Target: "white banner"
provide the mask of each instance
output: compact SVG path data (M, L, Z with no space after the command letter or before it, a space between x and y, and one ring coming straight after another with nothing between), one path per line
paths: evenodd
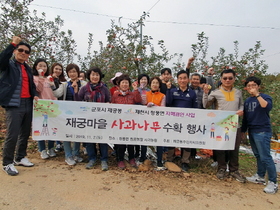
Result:
M181 147L212 149L221 149L226 150L234 148L238 123L238 117L234 111L225 111L163 107L149 107L138 105L128 105L70 101L48 100L39 100L34 102L32 134L34 140L53 140L66 141L89 142L117 144L124 144Z

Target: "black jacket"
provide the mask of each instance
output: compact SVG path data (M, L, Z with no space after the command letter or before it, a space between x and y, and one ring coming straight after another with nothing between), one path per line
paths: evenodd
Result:
M14 59L10 59L12 56L15 49L15 47L11 44L9 45L8 45L6 49L0 53L0 105L3 106L8 106L10 101L22 75L21 74L21 68L19 63ZM33 77L31 68L25 63L24 64L25 68L28 75L30 92L32 99L36 94L36 87L33 81ZM20 98L20 94L19 96L15 96Z

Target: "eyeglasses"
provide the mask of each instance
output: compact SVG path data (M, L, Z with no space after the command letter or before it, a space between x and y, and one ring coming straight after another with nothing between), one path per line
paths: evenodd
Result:
M235 78L231 77L224 77L221 79L226 80L233 80Z
M25 54L30 54L30 51L29 50L25 50L20 48L18 49L17 50L22 53L23 52L25 52Z

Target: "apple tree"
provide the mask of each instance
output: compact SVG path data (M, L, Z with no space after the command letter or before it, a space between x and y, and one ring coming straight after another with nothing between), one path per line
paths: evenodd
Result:
M211 67L215 68L215 73L214 77L217 82L220 78L220 73L225 69L231 69L235 70L236 74L236 81L235 86L238 88L243 90L243 98L245 99L249 96L244 85L246 78L250 76L254 76L258 77L262 80L261 91L273 97L273 108L270 114L271 115L271 119L273 131L275 138L280 131L279 126L280 128L280 114L279 110L280 106L280 99L278 94L280 90L279 75L271 75L267 74L268 65L261 58L265 51L262 47L260 41L257 41L255 45L242 55L239 54L239 45L238 41L233 41L234 47L234 53L227 54L225 48L220 48L216 56L207 57L208 49L208 44L209 38L205 36L205 32L201 32L203 33L198 34L198 42L192 45L192 49L193 55L195 59L191 67L191 71L200 73L203 75L207 75L207 69Z
M95 51L91 52L92 34L89 35L89 47L87 56L83 58L79 57L80 66L85 69L87 69L91 66L99 66L105 73L105 81L112 77L117 72L121 72L129 74L134 79L141 73L146 73L151 76L160 75L160 71L164 66L170 60L178 54L170 55L164 44L164 40L159 40L157 43L158 52L155 48L156 48L153 44L153 38L148 35L143 35L142 43L140 40L140 33L139 29L144 20L145 16L137 22L128 23L127 27L123 27L119 24L116 24L113 20L111 23L111 28L106 31L107 37L107 43L99 42L99 51Z
M71 63L76 55L76 43L72 36L72 30L62 31L61 28L63 25L63 20L58 16L52 21L47 21L45 12L39 16L36 10L30 11L28 7L33 0L2 0L0 3L0 50L2 51L11 40L13 35L21 36L21 38L32 46L32 51L29 62L31 66L36 58L45 58L50 64L54 62L59 62L65 65Z

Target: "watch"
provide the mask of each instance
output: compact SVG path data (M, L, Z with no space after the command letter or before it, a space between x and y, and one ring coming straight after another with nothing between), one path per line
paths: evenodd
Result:
M260 97L260 94L256 96L256 98Z

